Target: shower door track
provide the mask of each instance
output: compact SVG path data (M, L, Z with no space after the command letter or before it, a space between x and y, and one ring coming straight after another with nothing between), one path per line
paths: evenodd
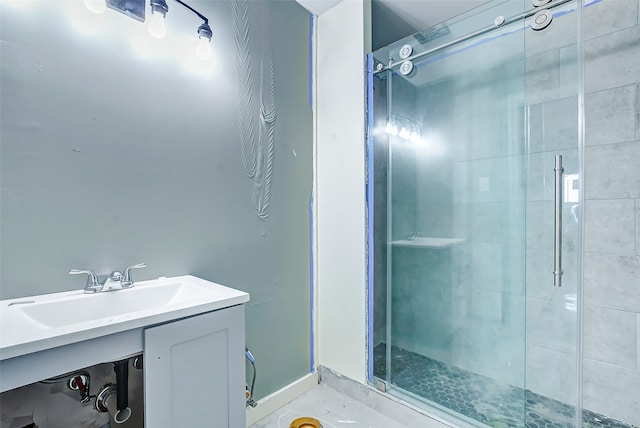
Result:
M492 25L458 38L446 43L423 52L418 53L396 62L390 61L388 65L380 64L382 67L374 71L374 75L394 68L407 61L413 61L423 57L446 49L490 32L497 28L511 24L535 15L539 10L552 9L576 0L556 0L543 6L534 8L520 14L507 19L498 25Z

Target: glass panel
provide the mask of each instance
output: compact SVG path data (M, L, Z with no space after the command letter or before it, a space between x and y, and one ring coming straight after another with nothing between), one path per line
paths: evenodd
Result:
M577 383L578 281L579 229L578 108L579 82L576 2L553 9L553 22L543 31L525 30L527 115L527 155L526 234L526 316L527 320L526 361L527 423L533 426L576 426ZM554 216L555 182L554 159L558 155L562 156L564 171L562 177L565 192L562 196L562 287L554 287Z
M374 224L374 328L374 375L387 382L392 392L408 400L426 403L430 412L445 412L465 423L495 426L572 426L577 402L578 262L578 136L577 21L574 2L554 8L552 26L538 33L529 28L530 19L509 23L460 43L450 43L453 39L480 29L499 16L512 17L531 7L530 2L493 2L493 6L457 22L414 35L375 53L381 64L398 61L401 46L409 44L414 52L427 52L413 62L414 70L404 76L398 67L378 74L374 80L374 175L375 197ZM562 195L563 287L554 289L554 156L563 155L565 172L560 177L567 191Z

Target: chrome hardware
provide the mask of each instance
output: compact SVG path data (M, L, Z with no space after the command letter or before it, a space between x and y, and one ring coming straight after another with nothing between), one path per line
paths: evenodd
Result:
M139 370L143 369L143 364L144 366L143 359L143 355L138 355L133 358L132 365L134 368Z
M103 282L101 291L110 291L124 288L122 287L122 279L123 277L121 272L117 271L113 271Z
M536 31L540 31L548 27L551 23L553 19L553 14L548 10L541 10L535 14L532 18L530 26L531 26L532 30Z
M494 25L497 27L501 26L505 23L506 19L504 16L497 16L494 21Z
M124 274L118 271L114 271L108 275L99 277L89 270L81 270L73 269L69 271L69 274L87 274L88 276L86 285L84 289L84 293L91 293L111 291L133 287L134 283L131 274L131 270L146 267L146 264L140 263L126 268Z
M404 75L405 76L409 75L413 70L414 66L412 62L410 61L404 61L401 65L399 70L400 74Z
M401 59L405 59L409 57L410 57L413 52L413 49L411 45L407 44L406 44L402 46L399 52L399 56Z
M554 246L554 268L553 272L554 278L554 285L561 288L563 271L562 268L562 218L563 184L563 175L564 169L562 163L562 155L555 155L555 165L554 169L555 173L555 214L554 229L555 233Z
M69 274L75 275L80 274L87 274L88 276L86 284L84 289L85 293L94 293L102 290L102 286L99 281L96 275L92 271L86 270L81 270L73 269L69 271Z
M532 0L532 3L534 7L539 7L544 5L552 1L550 0Z
M109 411L108 406L108 402L111 395L116 393L116 385L112 384L106 384L99 392L94 403L95 409L99 412L103 413Z
M90 395L91 384L91 378L89 372L85 370L79 370L81 371L72 372L58 376L39 381L39 383L46 384L54 384L66 382L69 389L80 392L80 403L84 404L92 400L95 396Z
M121 281L122 287L123 288L128 288L133 286L133 280L131 274L131 270L134 269L138 269L146 267L146 263L141 263L134 265L130 266L125 269L123 277Z

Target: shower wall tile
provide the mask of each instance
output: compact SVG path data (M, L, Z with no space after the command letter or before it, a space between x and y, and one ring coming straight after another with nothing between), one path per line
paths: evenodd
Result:
M610 200L585 200L585 252L597 252L620 255L634 255L636 251L635 237L632 232L635 227L635 201L631 199L614 199Z
M535 297L548 300L555 300L566 301L566 293L576 293L577 287L577 252L563 252L563 266L564 274L562 277L562 288L554 287L553 266L553 249L540 250L528 249L526 253L526 296Z
M633 141L636 139L636 119L638 111L638 98L640 89L639 85L634 84L587 94L585 101L585 137L586 145L608 144Z
M549 101L532 106L530 110L529 124L530 132L529 143L530 141L530 153L549 151L553 151L567 148L576 147L578 142L578 133L577 120L578 116L577 99L575 96L566 98Z
M545 52L556 51L567 46L576 45L577 25L576 14L567 14L554 19L553 24L548 27L543 31L533 31L529 28L525 28L525 53L527 57L527 61L531 61L531 58Z
M636 426L640 426L640 395L637 390L640 384L640 370L635 370L605 363L591 359L585 357L583 375L583 400L584 408Z
M586 252L584 256L584 299L586 305L635 312L640 313L640 256L620 256L608 254Z
M560 56L557 50L545 52L526 59L526 102L530 105L559 98L558 94L558 90L560 86Z
M525 167L524 156L517 155L457 162L453 162L454 202L502 202L524 200L525 191Z
M586 177L585 182L586 199L631 198L640 198L640 141L634 142L587 147L585 158Z
M607 309L591 306L585 306L584 311L584 357L615 365L632 369L636 369L637 361L636 322L636 313Z
M466 295L466 303L469 307L467 325L459 325L453 337L453 344L452 365L513 385L522 385L524 338L524 296L519 296L487 291L475 290Z
M528 344L566 353L574 353L576 346L576 327L577 323L576 302L576 298L575 293L565 292L563 300L553 300L541 299L533 297L527 297L526 302L527 324L527 340Z
M554 208L553 201L529 201L526 207L526 246L527 250L533 249L540 250L549 250L553 248L553 210Z
M531 201L526 203L526 249L531 249L544 250L548 251L553 250L554 240L554 203L550 200L543 201ZM564 221L563 234L563 254L577 251L578 224L574 219L572 212L574 204L564 204L563 205L563 217Z
M495 244L510 248L520 249L524 247L525 238L524 231L525 220L524 203L520 202L488 202L486 203L460 203L454 204L453 213L454 221L453 226L453 237L464 239L469 243L484 244Z
M468 244L467 266L456 265L456 269L466 278L461 278L473 289L524 295L524 280L525 260L523 248L508 248L500 245L474 244Z
M636 26L586 41L585 46L585 89L587 93L637 83L640 72L640 33L640 26Z
M640 256L640 199L636 199L635 204L636 208L635 210L636 226L635 231L636 229L636 254Z
M575 352L565 353L543 347L532 345L527 342L526 353L526 384L528 389L534 392L557 400L570 405L575 405L576 401L576 359Z
M639 371L640 369L640 313L636 313L636 348L637 364L636 366Z
M453 237L453 215L451 203L440 203L436 201L429 203L424 199L428 199L429 194L425 194L423 199L420 200L420 192L418 201L415 231L423 234L423 236L436 237Z
M587 40L636 25L638 21L638 0L615 0L595 3L585 8L584 13L584 36Z
M568 149L533 153L528 157L527 174L527 192L526 196L528 201L539 201L543 200L550 201L554 200L555 188L555 155L563 155L563 160L564 174L574 174L578 173L577 150L577 144L575 141L574 148Z
M578 73L578 54L577 45L575 43L559 50L559 62L560 72L558 94L558 98L573 96L577 95L580 89L579 82L576 77Z

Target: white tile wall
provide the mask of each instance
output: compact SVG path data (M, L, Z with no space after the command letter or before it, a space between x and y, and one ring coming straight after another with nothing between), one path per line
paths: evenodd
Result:
M584 352L585 358L589 358L603 362L635 370L637 364L636 323L636 314L631 312L606 309L590 306L585 306L584 313Z
M585 253L584 282L584 299L586 305L622 310L640 313L640 256L622 256L599 253Z
M640 371L609 364L586 358L584 364L583 403L585 408L607 416L636 426L640 425L640 381Z
M634 230L635 214L635 201L630 199L610 199L608 200L587 200L585 204L585 251L590 252L597 252L621 255L635 255L635 236L630 232Z
M637 84L634 84L587 94L585 102L585 132L587 145L610 144L620 142L627 142L636 140L636 107L639 88Z
M640 141L633 142L587 147L585 162L587 170L586 179L586 199L640 198Z

